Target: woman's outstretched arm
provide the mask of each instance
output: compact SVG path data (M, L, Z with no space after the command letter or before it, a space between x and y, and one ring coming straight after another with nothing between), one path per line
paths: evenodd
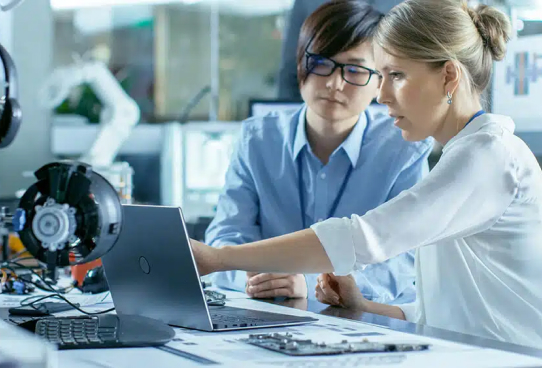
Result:
M301 231L273 238L242 245L230 246L225 246L221 248L213 248L195 240L191 241L194 255L201 275L220 271L235 270L242 270L256 272L297 273L326 273L334 271L330 260L320 241L313 230L307 229Z

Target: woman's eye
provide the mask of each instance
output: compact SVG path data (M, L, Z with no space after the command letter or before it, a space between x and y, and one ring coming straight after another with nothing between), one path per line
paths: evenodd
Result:
M396 72L393 72L389 73L389 75L392 80L398 80L402 79L404 75L401 73Z

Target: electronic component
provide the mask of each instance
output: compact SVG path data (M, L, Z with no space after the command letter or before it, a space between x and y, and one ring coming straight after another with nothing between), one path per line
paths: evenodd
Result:
M226 298L225 294L216 291L208 290L204 290L205 295L207 299L207 301L211 300L222 301L226 299Z
M1 293L13 294L22 295L29 294L35 290L35 286L31 282L31 280L28 280L22 276L17 278L12 275L8 276L7 275L2 278L1 287ZM3 273L6 272L2 270Z
M102 257L113 247L121 231L123 211L117 192L105 178L95 172L88 164L72 161L48 163L34 173L38 180L22 196L15 216L11 219L6 216L4 220L10 220L14 230L18 232L22 242L30 254L47 267L47 278L55 283L58 266L84 264ZM74 326L73 333L79 337L80 318L64 318L57 323L54 318L47 318L47 322L37 322L34 333L47 337L53 333L61 337L60 341L50 341L58 344L60 348L96 348L132 346L154 346L163 345L175 335L173 329L161 321L153 320L139 316L124 316L120 319L113 315L102 315L97 319L92 319L98 323L114 321L120 329L116 341L88 342L81 337L81 342L70 338L61 326ZM66 342L61 338L67 335ZM54 327L60 325L60 331Z
M225 294L219 292L206 289L206 288L211 286L211 283L203 281L201 281L202 288L204 289L205 299L206 297L206 302L208 306L223 306L227 303L225 303L226 295L223 295Z
M204 290L205 295L207 304L209 306L223 306L227 303L225 303L226 296L223 294L219 292L208 290Z
M93 293L91 294L101 293L109 290L109 286L104 271L103 266L99 266L92 269L87 272L82 284L79 288L83 293Z
M251 334L248 338L239 340L241 341L256 346L284 354L294 356L331 355L358 353L378 353L405 352L427 350L430 346L427 344L400 344L380 343L370 342L365 339L363 341L351 342L344 340L339 343L320 343L307 339L301 339L293 338L293 335L288 333L284 334L276 333L271 334Z
M18 229L14 223L14 230L18 231L21 240L28 251L39 261L47 265L50 279L55 280L56 267L90 262L99 258L110 250L118 238L122 222L122 208L116 190L101 176L93 171L89 165L73 161L64 161L47 164L34 173L38 181L27 190L20 201Z
M47 266L47 276L54 284L58 266L83 264L98 259L109 251L116 242L122 226L122 206L116 190L106 179L99 175L87 164L71 161L48 163L34 173L38 180L24 193L15 214L10 214L7 208L0 209L0 243L3 249L2 266L12 272L11 265L20 265L13 260L8 262L8 231L13 230L17 232L23 245L38 262ZM55 342L61 348L72 348L142 346L162 346L175 336L174 330L163 322L139 316L102 315L98 317L70 318L46 318L36 323L35 333ZM105 66L98 63L88 63L74 71L78 74L66 76L71 80L75 79L92 84L104 104L111 108L108 112L108 122L103 124L95 143L83 159L98 166L108 166L133 126L139 121L139 109L136 103L123 92L118 83ZM2 362L10 366L53 366L48 350L54 350L42 340L29 336L0 321L0 354ZM14 140L22 119L22 112L17 99L17 78L15 66L7 51L0 45L1 67L4 77L0 92L0 148L6 147ZM7 287L20 294L27 292L27 281L17 279L9 286L6 272L2 269L1 292ZM19 4L24 0L12 0L8 2L0 0L0 11L6 11ZM122 183L131 186L131 181ZM93 342L88 337L96 337Z

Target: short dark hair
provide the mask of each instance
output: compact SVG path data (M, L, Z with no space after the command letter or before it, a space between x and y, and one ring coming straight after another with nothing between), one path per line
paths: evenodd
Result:
M331 2L325 3L315 10L305 21L302 26L298 42L297 55L297 75L299 84L305 81L308 75L305 66L305 51L330 57L353 48L372 38L383 15L362 0L332 0Z

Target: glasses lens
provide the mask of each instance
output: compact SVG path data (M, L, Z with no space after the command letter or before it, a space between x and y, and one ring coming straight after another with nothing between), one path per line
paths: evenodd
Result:
M353 65L346 65L344 68L344 78L347 82L358 85L366 85L369 81L371 77L371 73L370 71L359 66Z
M333 61L319 55L307 55L307 66L308 72L314 74L322 76L326 76L330 75L333 71L335 65Z

